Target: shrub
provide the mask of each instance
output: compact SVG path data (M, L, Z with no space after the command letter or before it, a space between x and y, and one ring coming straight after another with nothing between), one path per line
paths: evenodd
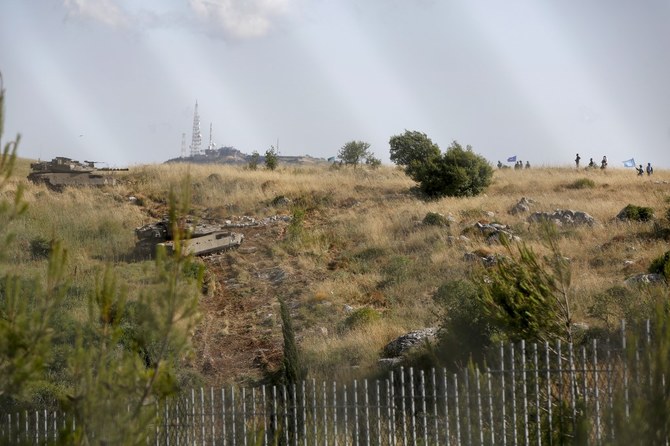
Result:
M596 184L592 179L588 178L582 178L576 180L568 185L567 188L572 189L590 189L595 188Z
M265 154L265 165L267 169L273 171L277 168L278 164L278 153L274 146L270 146L272 147L266 151Z
M572 324L571 307L572 296L570 263L561 253L558 246L558 235L555 226L546 223L541 226L545 243L550 254L542 258L525 244L517 244L515 253L506 237L501 237L501 242L508 251L508 255L499 259L495 269L485 271L481 280L479 298L492 324L496 325L502 334L511 341L545 342L560 338L572 343L571 328Z
M448 227L450 224L448 219L443 215L439 213L432 212L428 212L422 221L424 225L435 226Z
M48 258L52 250L50 241L42 237L38 237L31 240L29 244L30 248L30 252L33 259L44 259Z
M372 155L369 151L370 144L362 141L352 141L354 140L348 142L342 147L338 153L338 157L343 161L345 165L351 165L356 166L364 159L368 158Z
M639 206L631 204L629 204L617 215L617 219L624 220L642 221L644 222L648 221L654 218L654 213L652 208Z
M391 150L391 160L404 168L407 175L419 183L419 190L429 197L436 198L447 196L454 196L461 197L479 195L490 183L494 171L485 158L474 153L469 145L464 149L455 140L443 155L438 148L425 134L406 131L404 135L393 136L390 140Z
M665 278L670 284L670 251L667 251L666 253L659 257L653 260L648 270L651 273L662 274Z
M374 322L380 319L380 316L379 312L372 308L368 307L363 307L353 311L342 323L342 328L346 330L356 329Z
M440 309L441 317L441 322L437 348L437 352L439 360L451 367L463 366L471 359L478 361L483 358L488 348L491 344L492 327L478 298L478 287L471 282L463 280L451 280L442 284L434 294L433 299Z
M259 164L260 156L258 152L254 150L249 158L247 166L249 170L257 170L258 164Z

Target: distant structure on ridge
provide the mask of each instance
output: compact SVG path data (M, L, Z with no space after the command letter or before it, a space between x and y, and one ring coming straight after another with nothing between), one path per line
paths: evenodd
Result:
M192 142L190 146L190 156L193 157L201 153L201 149L202 137L200 130L200 118L198 112L198 103L196 99L194 114L193 129L192 138Z
M215 144L213 141L212 123L210 121L210 134L208 147L208 151L211 151L215 149Z
M186 147L186 133L182 133L181 153L181 158L185 158L187 156Z

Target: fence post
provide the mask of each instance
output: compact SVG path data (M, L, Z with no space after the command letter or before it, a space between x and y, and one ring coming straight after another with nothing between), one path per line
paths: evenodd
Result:
M458 384L458 380L457 375L455 372L453 375L454 390L455 406L455 420L457 435L457 444L460 446L461 444L461 435L460 416L459 399Z
M307 446L307 419L306 396L306 383L304 379L301 383L301 398L303 410L302 423L303 421L303 440L304 446Z
M205 420L204 399L204 390L201 386L200 391L200 397L201 407L200 405L201 413L201 431L202 439L201 439L203 446L206 444L205 427Z
M576 398L577 400L576 389L577 386L576 381L574 359L574 353L573 344L569 342L568 346L570 373L571 402L572 412L572 416L573 432L576 431Z
M472 425L470 391L470 369L466 368L465 370L464 385L466 417L467 435L467 442L468 446L472 446Z
M358 402L358 382L355 378L353 385L354 400L353 405L354 403L354 425L355 429L354 434L354 442L355 446L359 446L359 425Z
M503 445L506 446L507 444L506 421L506 397L505 374L505 366L504 345L502 341L500 343L500 358L501 380L501 409L502 431L502 435Z
M343 385L343 395L344 417L344 446L348 446L348 409L347 405L348 401L347 394L347 387L346 383L344 384Z
M379 380L375 380L376 387L376 391L377 421L377 433L376 437L377 439L377 444L382 444L382 437L381 414L381 405L380 388L380 384Z
M487 368L487 380L488 396L489 414L489 418L491 441L491 446L495 445L495 433L494 414L493 405L492 382L492 375L490 369L491 368Z
M621 322L622 351L623 359L623 373L624 393L625 415L628 421L630 413L629 408L628 377L628 368L626 354L627 345L626 340L626 323L624 319L622 319Z
M553 443L551 432L552 432L552 404L551 381L551 374L550 369L551 365L550 356L550 350L548 341L545 341L545 358L546 370L547 392L547 413L548 427L547 432L549 432L549 445L551 446Z
M404 371L404 367L400 366L400 374L401 396L401 408L402 422L403 442L403 446L407 446L407 438L406 415L405 389Z
M512 390L512 424L513 442L515 446L517 446L518 442L517 433L517 419L516 396L516 387L515 356L514 345L512 342L510 345L511 372Z
M338 442L337 433L337 400L336 381L333 381L332 391L333 393L333 426L334 442L334 446L337 446Z
M478 425L480 437L479 442L480 445L483 445L484 441L484 436L483 425L482 416L483 418L482 411L481 390L479 369L475 368L476 389L477 395L478 417Z
M450 445L450 434L449 423L448 390L448 383L447 372L446 368L443 368L443 385L444 389L443 394L444 398L445 420L445 444L448 446Z
M529 446L529 429L528 406L527 383L526 353L526 347L525 340L521 340L521 355L522 377L523 410L524 418L524 442L525 446Z
M428 444L427 418L426 398L425 383L425 375L424 370L421 370L420 375L421 398L422 402L423 426L423 437L424 445Z
M365 397L364 401L365 407L366 429L365 433L366 437L365 440L366 446L370 446L370 434L369 411L369 400L368 383L367 379L364 379L364 391Z
M436 371L434 367L431 369L432 387L433 408L434 422L434 429L433 436L434 444L438 444L439 440L438 433L439 435L438 414L437 392Z
M386 391L387 413L388 435L388 445L393 446L395 438L395 427L393 421L393 413L395 410L393 403L390 380L386 378Z
M267 424L267 406L266 391L266 387L264 384L261 389L262 395L263 418L263 428L264 432L263 437L263 446L267 446L268 442L268 438L267 431L268 431Z
M409 369L410 392L411 412L411 418L412 440L412 445L417 445L416 420L416 413L415 394L414 387L415 389L414 374L414 370L412 366Z
M542 446L542 413L540 410L540 374L537 350L537 342L533 342L533 364L535 367L535 427L537 438L537 445Z
M324 446L327 446L328 442L328 434L327 411L327 403L326 382L324 381L322 382L323 404L323 414L324 436ZM315 442L316 444L316 439Z
M600 413L599 390L598 367L597 343L597 339L593 339L593 353L594 375L595 386L594 387L594 397L596 416L596 440L598 445L600 445L602 440L601 438Z

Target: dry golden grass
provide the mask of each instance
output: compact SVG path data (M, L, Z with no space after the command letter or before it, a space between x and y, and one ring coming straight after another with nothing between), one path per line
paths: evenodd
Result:
M587 212L599 222L593 227L561 227L560 248L571 261L573 272L574 315L577 321L595 323L588 315L593 297L636 273L645 272L652 260L668 250L668 241L653 237L653 223L618 222L613 219L627 203L654 208L660 220L670 205L670 171L659 170L651 177L637 177L634 171L621 169L585 171L557 168L495 171L493 185L478 197L423 201L410 191L414 183L396 168L364 169L332 169L327 166L282 167L273 172L261 169L254 171L235 166L171 164L136 167L117 174L123 184L109 189L69 189L60 194L26 183L26 199L31 206L25 218L16 225L18 264L34 264L27 247L34 237L63 238L80 273L99 270L104 262L114 262L127 277L140 277L139 265L120 263L120 254L134 244L133 228L155 219L165 209L170 188L178 188L188 175L192 194L192 215L222 220L245 214L259 218L278 214L305 215L301 223L279 225L249 234L244 246L254 246L256 253L231 252L212 274L229 274L206 299L213 313L205 317L206 354L227 357L228 351L211 352L213 348L225 349L230 336L249 336L254 346L269 337L276 347L282 344L277 322L266 328L259 315L276 314L276 296L284 296L292 307L303 349L315 378L365 374L373 367L383 346L394 337L409 330L439 324L431 296L444 281L468 276L474 265L463 258L469 252L504 254L504 248L468 232L478 220L509 225L524 243L540 253L547 252L535 226L527 222L527 215L511 215L507 212L522 196L535 200L530 212L564 209ZM342 333L339 328L347 315L343 306L376 308L382 319L358 329ZM421 223L427 212L438 212L453 219L449 227L426 226ZM271 268L280 268L288 278L278 284L269 284L258 278ZM592 180L595 187L576 189L570 186L585 178ZM207 334L208 330L224 320L226 328ZM288 197L290 204L272 204L277 197ZM142 206L131 205L128 196L141 198ZM252 362L244 376L254 376ZM25 161L18 170L27 174ZM469 241L458 238L466 231ZM237 348L244 343L229 343Z

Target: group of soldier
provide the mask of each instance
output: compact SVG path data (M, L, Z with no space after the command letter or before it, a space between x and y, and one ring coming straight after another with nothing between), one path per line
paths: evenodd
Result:
M642 164L640 164L639 167L637 167L635 168L638 174L638 176L643 176L645 169L644 170ZM653 168L649 162L646 167L646 172L648 176L652 174L653 172Z
M529 169L531 168L529 161L526 161L525 165L524 165L523 161L520 160L515 162L515 164L513 168L516 170ZM500 161L498 161L497 164L498 169L506 169L510 167L506 165L505 165Z
M643 176L646 170L647 175L651 175L653 172L653 168L650 163L648 163L645 170L641 164L635 168L639 176ZM603 156L600 167L600 169L605 169L608 165L606 156ZM575 160L576 168L579 169L581 157L577 152ZM591 157L589 162L588 167L592 169L597 167L597 165Z
M607 158L608 157L604 156L603 157L600 164L600 169L606 169L608 164ZM597 168L597 164L591 157L588 165L587 168L592 169L593 169ZM581 158L580 156L577 152L575 160L576 167L578 170L580 166L580 162Z

